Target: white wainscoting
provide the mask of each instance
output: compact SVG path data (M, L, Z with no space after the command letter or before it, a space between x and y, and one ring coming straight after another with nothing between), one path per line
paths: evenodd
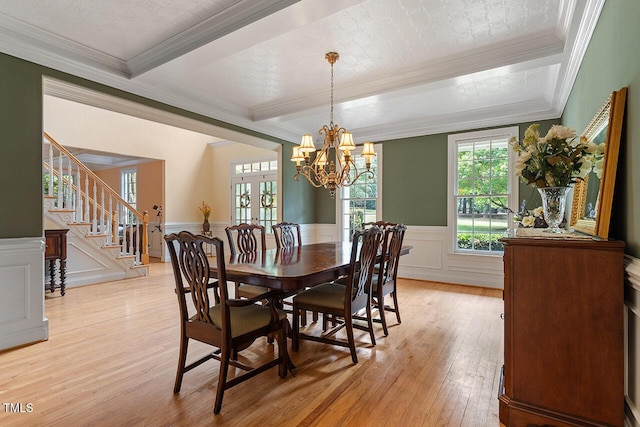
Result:
M450 234L447 227L408 226L403 245L412 246L410 253L401 258L399 274L402 277L416 279L503 289L503 263L501 254L492 256L455 254L451 252ZM335 224L301 224L302 242L307 243L317 243L335 241L339 239L340 231ZM198 234L201 230L201 223L172 223L165 225L165 232L169 233L187 230ZM212 222L211 227L212 234L222 239L225 243L225 250L227 239L224 229L228 224L224 222ZM267 234L267 247L275 247L275 242L271 234ZM164 250L164 261L169 262L168 256Z
M48 339L48 321L44 315L44 295L43 291L44 275L44 238L17 238L15 239L0 239L0 350L18 346L24 344Z
M625 283L625 353L626 357L625 364L625 424L629 427L640 427L640 259L632 257L627 255L625 261L626 266Z
M496 255L457 254L452 251L453 245L448 227L408 226L403 244L412 247L410 254L401 257L400 262L399 276L408 278L443 282L448 283L503 289L504 274L502 254Z

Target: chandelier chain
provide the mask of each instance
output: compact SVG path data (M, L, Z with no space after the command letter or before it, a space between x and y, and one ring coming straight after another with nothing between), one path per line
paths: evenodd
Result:
M331 64L331 86L330 107L330 126L333 126L334 120L333 122L334 114L334 78L333 65L333 61Z

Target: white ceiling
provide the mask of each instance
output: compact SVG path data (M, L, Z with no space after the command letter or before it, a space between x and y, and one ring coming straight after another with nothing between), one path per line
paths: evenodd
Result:
M604 0L102 0L1 0L0 5L0 51L233 124L298 143L301 133L315 133L329 121L330 68L324 57L326 52L335 51L341 55L335 66L335 122L353 132L356 142L374 141L560 117Z

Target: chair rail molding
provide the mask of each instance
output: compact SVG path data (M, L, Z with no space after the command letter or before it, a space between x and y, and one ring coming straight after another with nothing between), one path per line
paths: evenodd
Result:
M44 237L39 237L0 239L0 296L0 350L6 349L34 342L48 339L48 321L44 315L44 300L43 296L44 276Z

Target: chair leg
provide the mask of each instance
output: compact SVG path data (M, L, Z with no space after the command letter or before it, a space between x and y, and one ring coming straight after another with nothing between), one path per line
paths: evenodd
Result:
M394 303L394 307L398 323L401 323L400 312L399 314L399 309L396 292L394 290L391 294L393 298Z
M231 349L225 347L222 351L220 361L220 367L219 376L214 407L214 414L218 414L220 412L222 404L229 364L230 356Z
M181 388L181 384L184 373L184 369L186 364L186 360L188 344L188 338L182 335L180 344L179 355L178 367L173 391L174 393L178 393Z
M277 339L280 362L278 369L279 375L282 378L286 378L288 372L289 366L289 359L287 349L287 336L286 332L288 322L285 320L287 324L283 324L281 329L277 333Z
M385 336L388 336L388 326L387 326L385 310L384 305L384 296L380 295L376 297L376 301L383 330Z
M351 316L345 316L345 327L347 334L349 346L353 363L357 364L358 362L355 345L352 320Z
M371 304L369 302L366 307L366 312L368 327L369 332L372 344L372 345L376 346L376 343L373 326L372 312L371 308Z
M307 314L306 310L301 310L299 311L299 315L301 318L301 323L300 321L301 326L305 327L307 324Z
M293 320L292 343L292 351L299 351L299 336L300 318L299 314L300 312L294 300L293 311L294 315L292 316Z

